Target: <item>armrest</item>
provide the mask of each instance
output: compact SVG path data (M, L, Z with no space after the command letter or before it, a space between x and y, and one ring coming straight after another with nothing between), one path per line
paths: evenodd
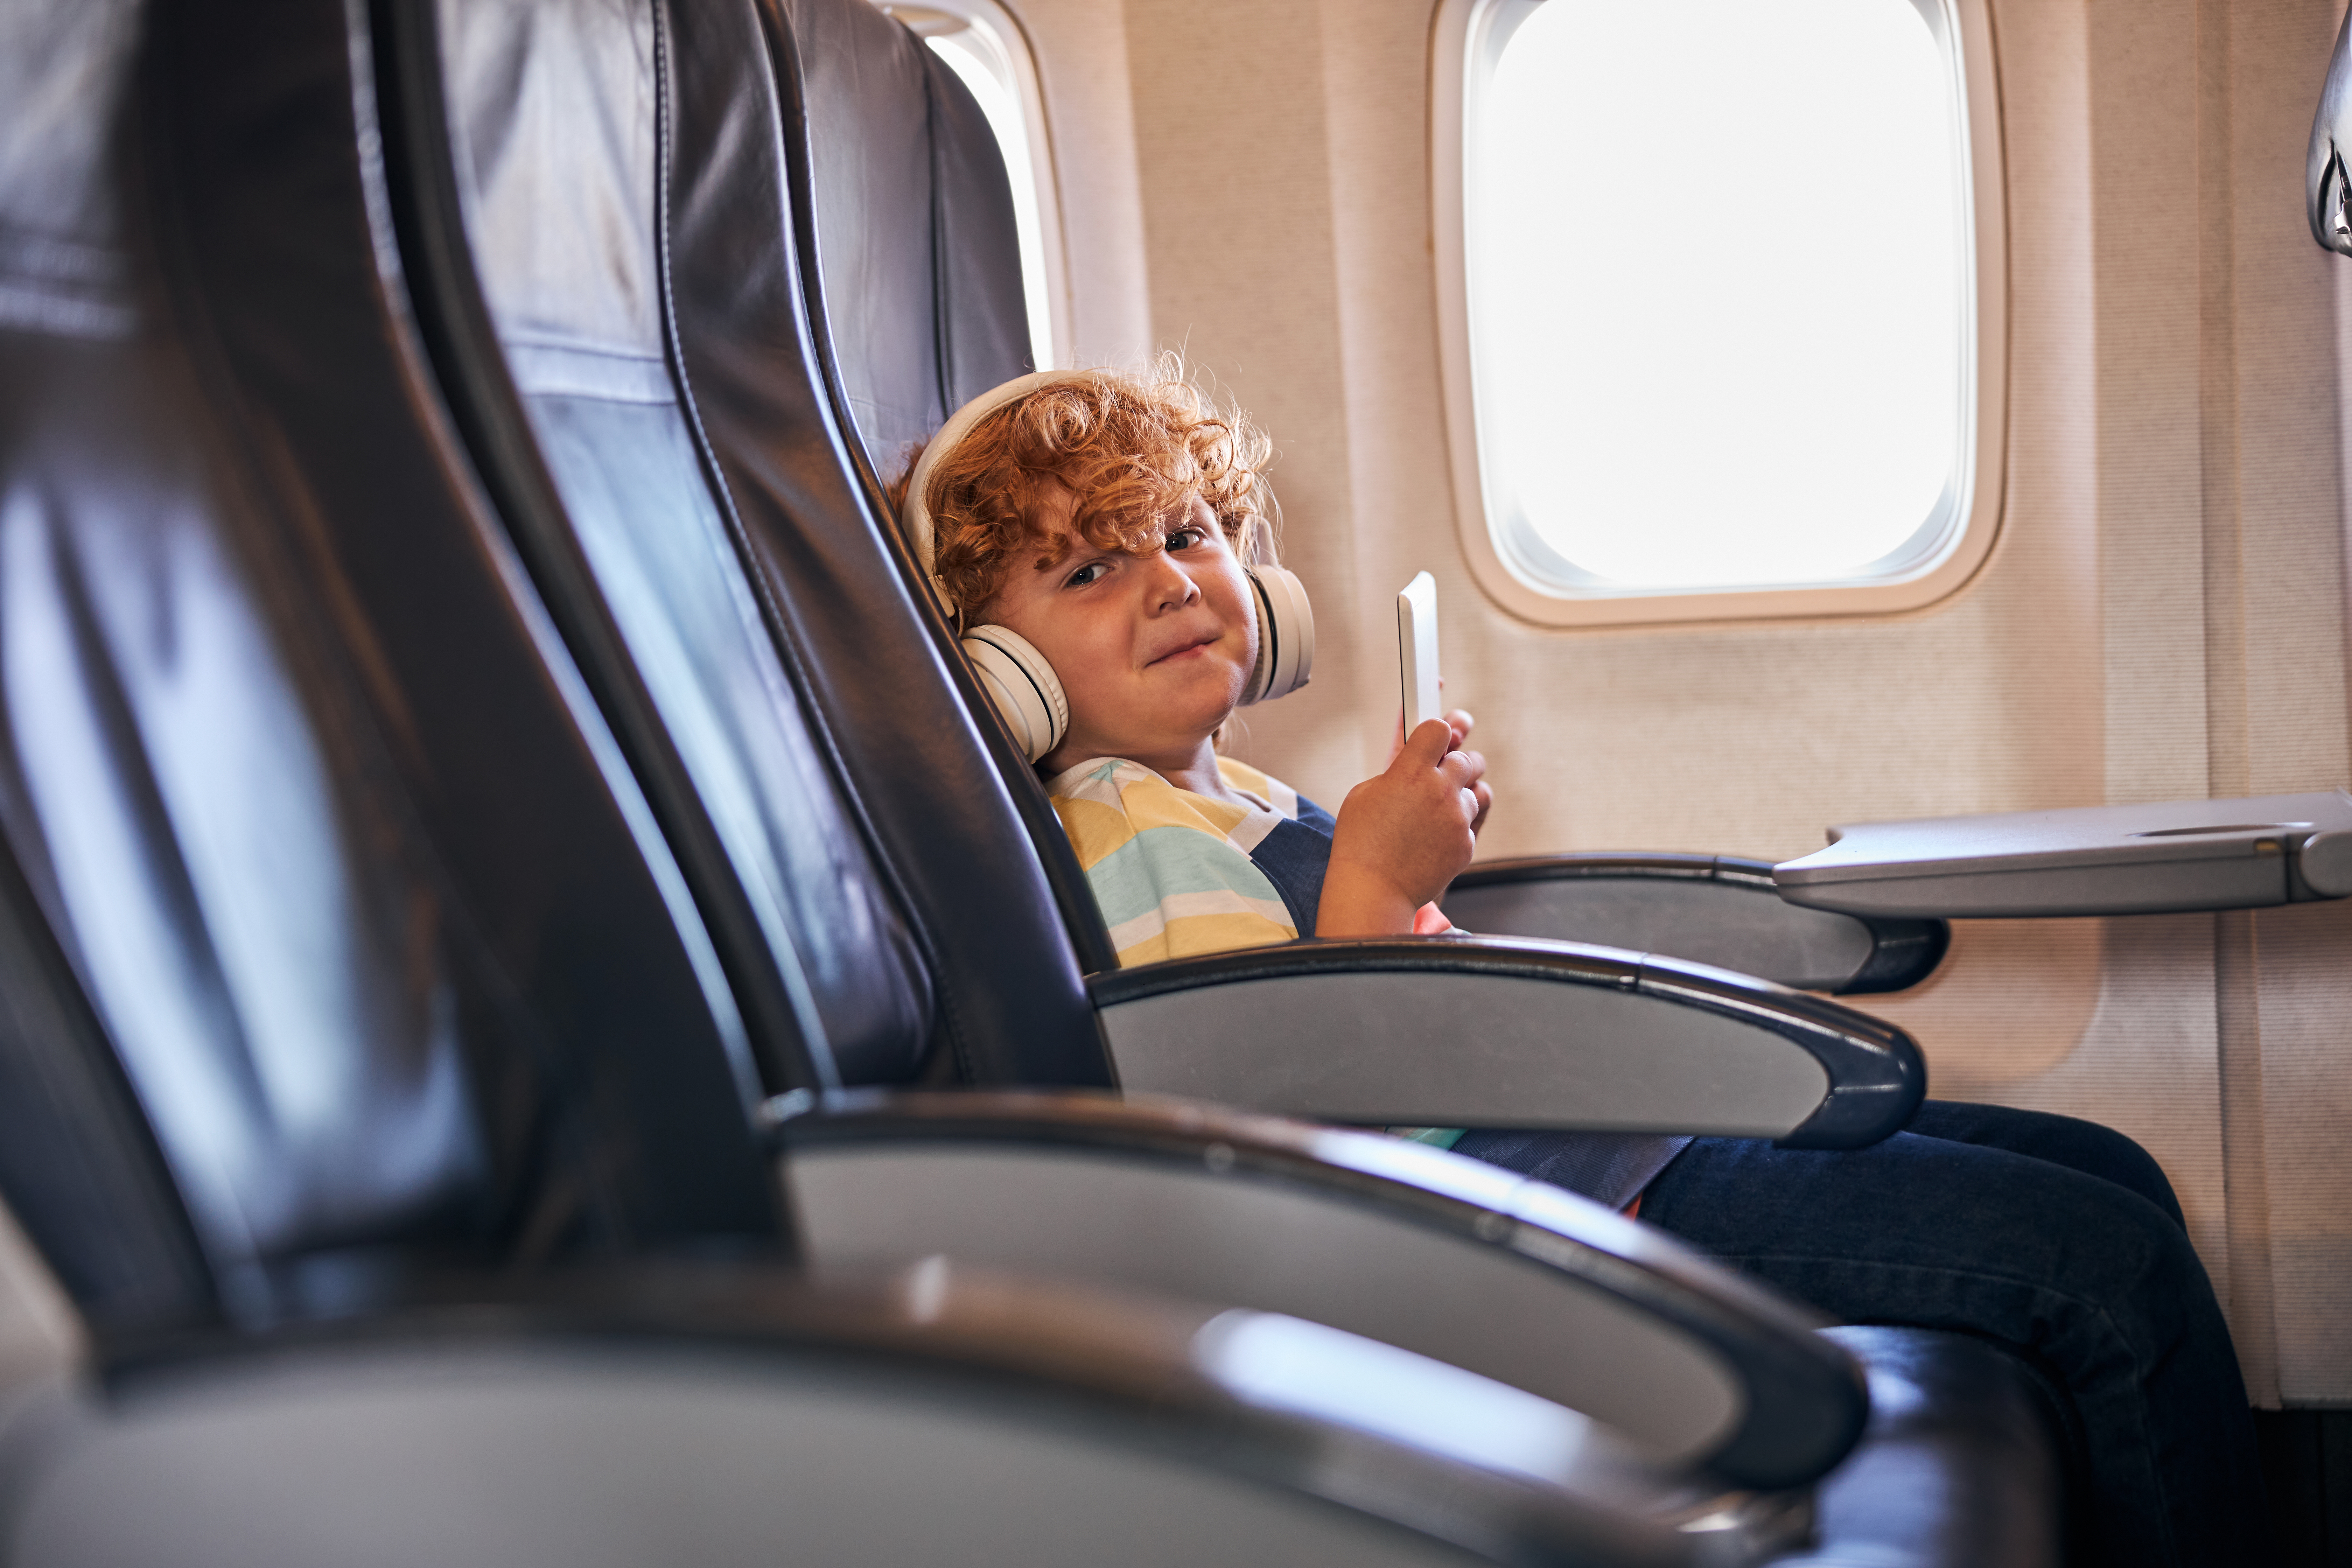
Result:
M1818 1335L1800 1311L1659 1234L1549 1185L1399 1139L1307 1126L1201 1105L1071 1094L851 1092L779 1121L775 1134L799 1243L813 1268L869 1267L938 1254L977 1264L1281 1312L1409 1350L1587 1413L1666 1462L1700 1465L1738 1484L1785 1488L1819 1476L1852 1446L1867 1409L1855 1364Z
M1781 900L1774 886L1771 863L1721 856L1577 852L1477 863L1457 877L1441 903L1449 918L1465 930L1496 935L1597 943L1654 952L1761 977L1795 988L1850 994L1901 991L1932 974L1949 945L1949 926L1941 920L1889 918L1802 908Z
M371 1321L183 1346L54 1401L22 1430L0 1433L0 1533L57 1561L295 1563L483 1562L532 1568L615 1568L649 1561L1019 1562L1045 1568L1117 1562L1536 1562L1681 1568L1753 1562L1800 1541L1807 1515L1787 1499L1716 1495L1647 1466L1574 1413L1355 1336L1271 1315L981 1274L932 1260L892 1278L814 1282L772 1268L708 1268L556 1281Z
M2352 795L2341 789L2285 795L2152 803L1843 825L1829 829L1829 847L1772 868L1781 897L1793 903L1876 918L1880 916L2043 917L2231 910L2352 896Z
M1794 1147L1861 1147L1905 1126L1926 1092L1926 1065L1904 1031L1842 1005L1750 977L1654 955L1570 943L1458 937L1304 942L1158 963L1089 978L1118 1081L1129 1090L1183 1095L1312 1120L1359 1123L1514 1127L1772 1137Z

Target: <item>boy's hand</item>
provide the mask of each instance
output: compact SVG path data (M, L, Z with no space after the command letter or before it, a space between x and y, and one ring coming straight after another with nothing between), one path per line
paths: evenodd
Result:
M1475 721L1473 716L1465 710L1457 709L1449 711L1444 716L1453 731L1452 748L1458 750L1464 747ZM1482 780L1474 787L1480 805L1477 816L1471 826L1474 834L1482 830L1492 804L1491 790ZM1405 739L1402 728L1402 714L1400 709L1397 731L1391 747L1391 764L1402 749Z
M1483 756L1456 747L1472 724L1468 715L1457 711L1444 721L1427 721L1407 737L1386 772L1351 789L1338 816L1333 848L1318 913L1317 934L1335 937L1409 933L1420 906L1433 901L1470 859L1491 800Z

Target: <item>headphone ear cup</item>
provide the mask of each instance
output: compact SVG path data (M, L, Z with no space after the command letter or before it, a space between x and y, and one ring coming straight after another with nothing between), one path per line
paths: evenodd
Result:
M1257 661L1240 701L1244 705L1279 699L1308 684L1316 648L1313 613L1303 585L1295 574L1278 566L1258 565L1247 569L1255 605L1259 636Z
M983 689L1032 763L1045 757L1058 745L1069 727L1066 696L1048 660L1032 643L1004 626L984 624L967 634L960 643L979 674Z

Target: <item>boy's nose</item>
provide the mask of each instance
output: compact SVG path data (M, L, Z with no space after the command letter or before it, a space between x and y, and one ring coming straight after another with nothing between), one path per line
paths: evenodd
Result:
M1199 595L1200 590L1190 575L1164 552L1151 558L1150 586L1156 609L1166 610L1184 607Z

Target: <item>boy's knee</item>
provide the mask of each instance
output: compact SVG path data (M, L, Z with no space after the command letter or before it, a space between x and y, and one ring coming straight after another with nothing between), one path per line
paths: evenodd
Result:
M2178 1226L2185 1224L2179 1204L2160 1165L2131 1137L2100 1123L2058 1113L1993 1105L1932 1100L1924 1105L1912 1129L1927 1136L2003 1150L2062 1166L2119 1186L2156 1207Z
M2211 1281L2175 1208L2164 1209L2118 1181L2074 1178L2067 1183L2069 1210L2061 1226L2069 1242L2061 1286L2137 1321L2164 1339L2219 1310Z
M2099 1123L2065 1117L2071 1125L2069 1133L2082 1152L2082 1161L2074 1167L2132 1192L2162 1213L2173 1226L2185 1230L2185 1219L2177 1197L2161 1166L2147 1150L2127 1135Z

